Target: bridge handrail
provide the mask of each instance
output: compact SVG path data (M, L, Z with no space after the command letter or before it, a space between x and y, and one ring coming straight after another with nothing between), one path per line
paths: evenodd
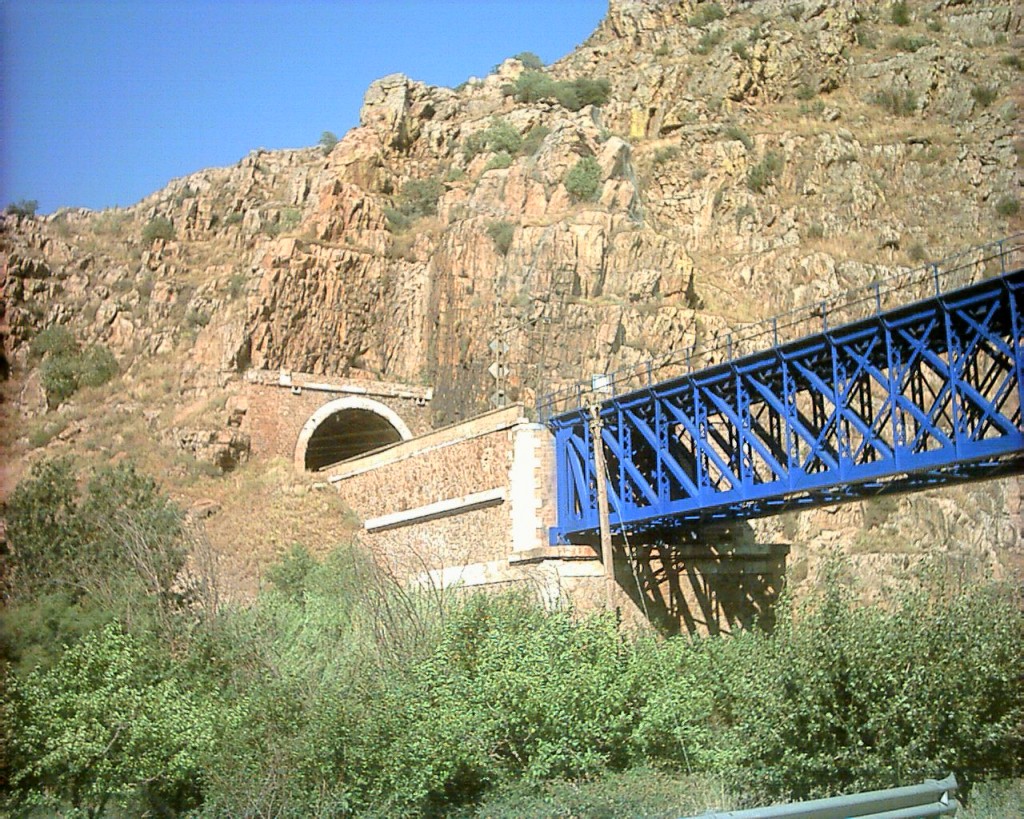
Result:
M976 246L919 267L896 272L869 284L855 287L813 304L804 305L757 322L737 325L717 334L717 344L703 347L698 340L688 347L583 381L539 396L536 405L538 420L543 422L558 414L579 409L588 404L717 364L730 362L739 357L765 349L766 345L757 342L770 337L772 347L789 342L901 306L922 298L943 294L975 282L1000 275L1019 267L1024 260L1024 231L997 240Z

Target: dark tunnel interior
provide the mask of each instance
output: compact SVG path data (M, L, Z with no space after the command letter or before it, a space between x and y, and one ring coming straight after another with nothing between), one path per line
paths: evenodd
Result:
M367 452L402 440L401 434L388 420L374 412L364 409L353 408L340 410L329 416L314 431L308 442L305 453L305 469L311 471L316 471Z

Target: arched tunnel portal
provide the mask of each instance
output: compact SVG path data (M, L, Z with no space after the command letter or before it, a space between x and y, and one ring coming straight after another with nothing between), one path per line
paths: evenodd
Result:
M390 444L413 437L407 426L395 412L380 402L358 397L346 397L329 402L317 410L303 426L298 439L295 452L295 465L298 470L316 471Z

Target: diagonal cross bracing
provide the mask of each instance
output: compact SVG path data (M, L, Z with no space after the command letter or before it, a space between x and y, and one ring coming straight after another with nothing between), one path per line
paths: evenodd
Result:
M1024 433L1022 429L1024 330L1024 268L811 335L604 400L600 406L613 531L656 530L706 521L759 517L798 507L851 500L884 492L909 491L955 481L981 479L1024 469ZM598 529L596 477L587 411L582 407L547 419L555 435L559 522L552 532L553 541L592 537Z

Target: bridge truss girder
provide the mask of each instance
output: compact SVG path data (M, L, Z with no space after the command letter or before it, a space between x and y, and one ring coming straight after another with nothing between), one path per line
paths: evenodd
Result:
M761 517L794 508L841 502L879 494L998 476L1024 468L1021 407L1024 402L1024 269L934 297L604 401L600 407L612 530L619 531L661 530L713 521ZM592 537L598 529L597 495L591 434L586 407L550 418L556 441L558 524L552 531L553 543Z

